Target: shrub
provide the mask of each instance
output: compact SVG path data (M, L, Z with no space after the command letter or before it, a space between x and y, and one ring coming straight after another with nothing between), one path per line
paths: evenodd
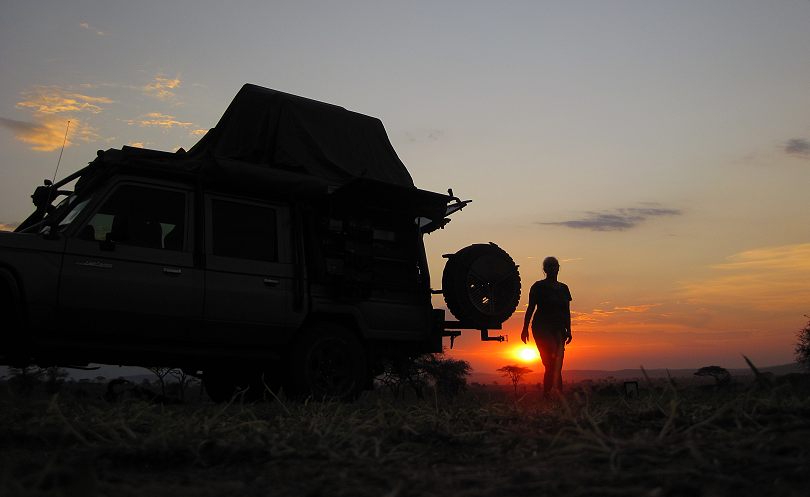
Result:
M803 329L799 331L797 335L798 341L795 348L796 357L796 361L802 365L806 369L810 370L810 321Z
M376 378L378 382L388 387L395 396L399 397L402 392L402 387L411 387L418 398L424 398L423 389L430 384L439 392L446 395L453 396L466 389L467 383L466 377L471 373L471 365L467 361L450 358L441 353L436 354L427 354L412 358L403 359L389 365L383 373Z

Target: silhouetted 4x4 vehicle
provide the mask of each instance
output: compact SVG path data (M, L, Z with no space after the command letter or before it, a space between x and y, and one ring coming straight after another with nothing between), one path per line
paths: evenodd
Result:
M202 377L209 395L216 400L228 399L241 386L255 392L282 385L296 394L350 398L369 385L384 364L442 350L442 336L457 337L461 328L480 329L485 340L513 312L521 295L518 268L505 252L493 244L476 244L451 255L443 279L447 301L459 321L446 321L444 310L432 308L430 282L422 235L446 226L448 215L469 203L453 196L417 189L392 147L380 121L339 107L251 85L244 85L219 122L191 150L172 153L128 147L103 151L88 166L56 183L38 187L32 196L37 210L12 233L0 232L0 312L3 320L0 354L8 364L73 365L96 363L178 367Z

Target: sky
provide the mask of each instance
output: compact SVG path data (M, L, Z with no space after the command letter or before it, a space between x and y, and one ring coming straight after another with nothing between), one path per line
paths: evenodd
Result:
M472 243L494 242L509 252L520 267L524 290L517 313L503 325L510 342L482 344L474 330L456 340L452 356L470 361L478 373L521 361L516 355L529 285L543 276L540 264L550 254L561 259L560 279L571 287L574 341L566 350L567 369L671 368L744 367L742 353L761 366L792 362L796 335L810 315L810 71L810 0L725 0L666 2L615 0L556 2L382 1L25 1L0 0L0 224L11 228L31 213L30 193L44 178L53 178L69 119L71 125L57 176L62 177L92 161L97 150L131 145L161 150L189 149L215 123L241 86L248 82L335 104L382 119L395 149L420 188L454 194L474 202L426 240L434 289L441 286L442 256Z

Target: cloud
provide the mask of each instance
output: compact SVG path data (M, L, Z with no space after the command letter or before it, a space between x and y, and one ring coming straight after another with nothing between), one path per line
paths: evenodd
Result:
M190 133L193 136L202 136L206 134L210 130L206 129L193 129L195 130L191 130Z
M39 114L55 114L73 112L89 112L97 115L103 110L102 105L113 103L111 99L104 97L95 97L79 93L67 91L57 86L38 86L22 93L23 100L17 103L17 107L31 110Z
M794 138L787 141L785 145L785 151L787 154L794 155L806 158L810 158L810 140L799 138Z
M655 304L651 304L633 305L613 308L617 311L629 312L634 313L643 313L648 311L653 308L662 305L659 303Z
M804 243L748 250L728 257L726 262L711 267L713 274L704 279L684 283L681 290L682 296L691 303L770 312L776 311L785 312L805 313L810 297L810 287L807 283L810 279L810 243Z
M143 142L133 142L128 144L128 146L138 148L145 148L145 143Z
M56 116L39 116L38 122L30 122L0 117L0 126L10 129L18 140L30 145L32 150L39 151L51 151L60 149L64 141L66 149L79 141L88 142L99 138L95 129L75 119L70 121L70 126L66 142L65 133L68 121Z
M179 77L169 78L162 75L157 75L152 83L150 83L143 87L143 90L146 94L161 100L167 100L175 97L175 92L173 91L181 85L181 81Z
M99 35L100 36L104 36L106 33L90 25L90 24L86 22L82 22L78 25L83 29L95 32L95 34Z
M13 231L20 224L18 223L0 223L0 231Z
M664 305L660 303L642 304L622 306L615 306L609 309L596 308L588 312L580 312L572 311L572 321L575 323L595 323L604 321L604 320L618 316L620 321L627 322L627 314L641 314L648 313L651 309Z
M624 208L601 212L588 211L583 218L573 220L553 222L540 222L536 224L545 225L556 225L576 229L585 229L595 231L624 231L635 227L650 218L656 217L680 215L682 211L675 209L652 207L643 207L639 208Z
M193 123L179 121L173 116L164 114L157 112L153 112L144 115L139 119L125 121L131 125L137 125L141 127L156 127L164 129L169 129L177 127L187 128L193 126Z

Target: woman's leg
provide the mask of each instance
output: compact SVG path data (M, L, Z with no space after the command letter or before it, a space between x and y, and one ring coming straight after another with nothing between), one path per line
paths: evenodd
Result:
M554 367L556 379L556 385L560 393L563 391L562 372L561 374L564 357L564 341L561 339L558 343L557 350L555 354L555 360Z
M535 339L544 369L544 374L543 387L544 395L548 396L555 385L557 375L555 375L557 358L556 355L556 348L553 341L545 337L535 334Z

